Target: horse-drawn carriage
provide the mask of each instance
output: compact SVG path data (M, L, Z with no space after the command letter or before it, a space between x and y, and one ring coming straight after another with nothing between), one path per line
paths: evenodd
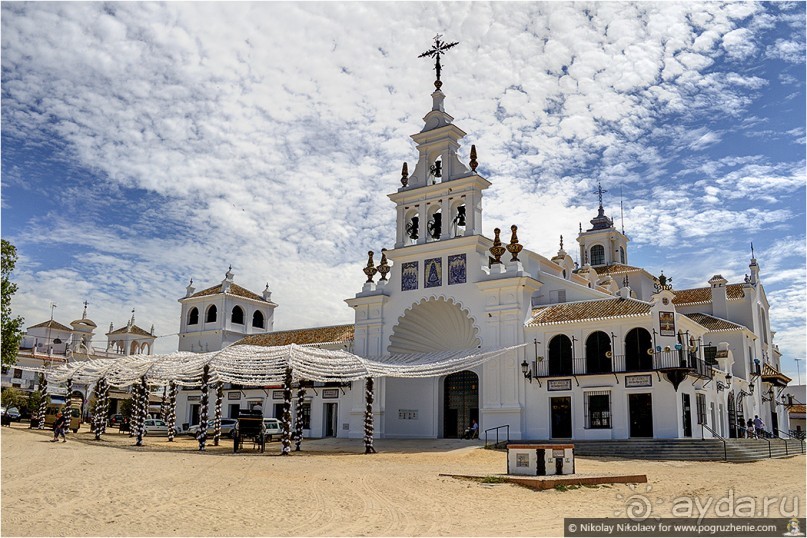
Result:
M262 411L258 410L240 410L238 416L238 422L236 427L233 431L233 436L234 442L233 453L238 452L243 446L244 440L252 440L253 444L253 448L258 447L262 454L265 450L265 428L263 418Z

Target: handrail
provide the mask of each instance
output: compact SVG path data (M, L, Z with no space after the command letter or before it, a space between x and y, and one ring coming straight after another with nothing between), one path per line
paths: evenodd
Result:
M508 444L510 440L509 432L510 434L510 428L509 424L505 425L499 426L484 430L485 436L485 448L487 448L489 443L488 442L488 432L492 431L496 431L496 442L494 446L498 446L499 442L499 430L502 428L506 428L506 436Z
M786 455L789 455L789 451L787 445L787 439L793 439L799 441L801 448L801 452L804 453L805 451L805 442L801 438L795 437L784 431L780 429L777 429L777 434L781 439L785 440ZM781 437L782 434L786 435L788 437Z
M704 428L712 433L713 436L716 437L722 441L724 449L724 461L727 461L727 444L726 440L706 424L702 422L702 440L705 440L705 437L703 435L703 430Z

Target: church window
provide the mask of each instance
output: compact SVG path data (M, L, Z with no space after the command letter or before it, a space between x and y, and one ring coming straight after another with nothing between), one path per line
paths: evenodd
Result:
M605 265L605 251L603 246L599 245L596 245L591 248L591 266Z
M624 248L622 247L621 246L619 250L620 258L620 263L624 264L626 263L625 252Z
M231 316L231 322L234 324L244 324L244 314L243 309L239 306L235 306L232 311Z
M194 307L190 310L190 311L188 315L188 320L187 324L190 325L194 325L198 324L199 320L199 313L198 308Z
M216 322L217 318L217 308L215 305L211 305L207 310L205 320L206 323L209 323Z
M259 328L264 328L264 317L262 311L256 310L253 315L252 322L252 326Z

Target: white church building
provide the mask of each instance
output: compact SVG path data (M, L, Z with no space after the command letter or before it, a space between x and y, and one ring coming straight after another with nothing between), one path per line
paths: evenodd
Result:
M788 431L788 413L780 393L790 380L780 372L780 355L769 324L769 308L757 260L752 256L745 281L731 284L720 275L705 275L703 288L676 290L664 276L630 265L629 239L605 213L601 201L590 227L579 230L576 243L582 265L578 268L561 241L558 253L543 255L520 245L516 227L508 225L492 239L482 235L483 197L492 184L478 173L475 147L468 166L457 158L465 134L446 112L439 80L421 131L412 135L418 158L411 174L405 163L399 189L388 196L396 214L395 244L383 251L379 266L370 255L363 289L345 301L355 312L354 324L273 332L274 308L268 288L259 295L234 284L231 270L222 283L197 293L191 285L181 300L180 351L214 351L230 345L281 345L293 343L348 350L365 357L477 348L492 349L523 344L527 345L470 371L423 379L383 378L376 382L375 433L382 438L438 438L459 436L474 419L482 430L507 426L511 439L594 439L734 437L743 435L746 421L758 414L770 430ZM317 384L308 393L304 411L307 437L363 437L364 392L362 386ZM258 388L225 387L225 416L234 416L239 408L261 406L266 416L281 416L282 386ZM199 422L198 391L185 390L178 399L178 424Z

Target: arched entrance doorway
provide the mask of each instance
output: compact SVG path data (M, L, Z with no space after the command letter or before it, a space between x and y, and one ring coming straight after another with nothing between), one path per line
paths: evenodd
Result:
M462 436L466 428L470 426L472 420L479 421L479 383L478 376L472 371L462 371L446 376L444 383L443 436L447 438L458 438Z

